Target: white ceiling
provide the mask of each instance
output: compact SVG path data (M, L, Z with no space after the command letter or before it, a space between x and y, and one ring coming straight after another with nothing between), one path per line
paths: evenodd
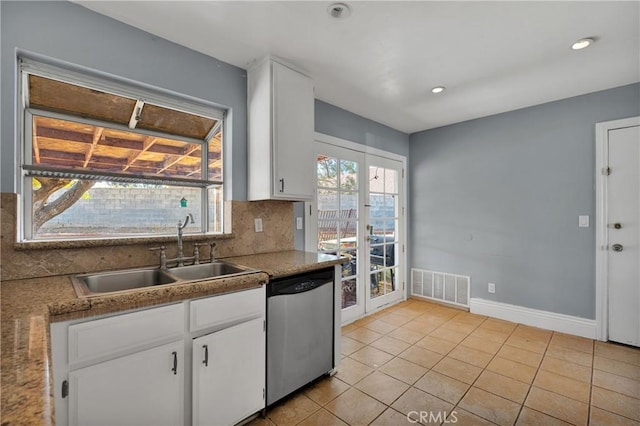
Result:
M314 79L317 98L402 131L409 133L640 81L640 2L546 1L463 2L441 1L347 1L352 10L349 18L337 20L327 14L328 1L166 1L78 1L87 8L245 69L254 60L269 54L280 57L304 70ZM597 42L586 50L572 51L569 46L581 37L595 37ZM434 95L429 89L438 85L447 86L445 93Z

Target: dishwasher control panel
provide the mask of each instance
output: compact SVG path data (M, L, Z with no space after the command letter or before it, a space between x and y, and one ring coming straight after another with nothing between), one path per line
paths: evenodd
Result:
M295 292L302 292L306 291L311 290L318 286L318 285L319 284L314 281L307 281L300 283L295 286Z
M274 280L269 283L267 289L267 297L282 295L295 294L302 293L313 290L327 284L332 284L334 281L334 272L333 268L327 268L327 269L312 272Z

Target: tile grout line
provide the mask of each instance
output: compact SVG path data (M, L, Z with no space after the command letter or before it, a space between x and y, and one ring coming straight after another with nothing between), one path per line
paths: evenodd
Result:
M553 332L550 338L549 337L549 342L545 348L545 350L539 363L533 378L529 387L526 393L520 409L517 417L514 423L516 423L522 414L522 412L525 407L526 402L533 387L536 379L541 369L544 358L548 349L548 347L553 336Z
M593 388L597 387L604 390L620 394L629 397L629 396L617 391L601 387L594 384L593 377L595 373L596 367L595 369L596 343L599 341L593 340L593 354L590 390L589 417L590 416L592 407L591 400L593 392ZM630 418L623 414L610 411L606 408L596 407L596 408L621 417L637 422L639 422L638 420ZM603 355L597 355L620 363L636 366L633 364L627 363L624 361L618 360L614 358L610 358ZM603 371L606 373L614 375L618 377L629 379L629 378L625 376L621 376L607 371L598 369L598 371ZM636 381L640 385L640 380L630 379ZM636 399L640 402L640 399L634 397L630 397Z
M520 405L520 410L516 419L516 422L520 416L522 411L525 406L526 399L531 391L531 389L534 385L535 379L538 375L541 370L542 362L546 356L566 362L571 362L548 353L548 349L550 348L553 337L557 332L552 332L544 351L541 360L536 369L536 373L533 378L531 383L529 384L529 388L526 395L524 401ZM582 403L588 405L587 414L587 423L589 423L590 416L590 412L592 407L591 400L591 395L593 384L593 376L589 385L590 389L589 394L589 401L586 403L582 401L573 398L569 396L563 395L553 391L541 388L551 393L557 394L565 397L574 401ZM498 356L498 352L506 345L517 349L526 350L526 349L521 348L507 344L508 337L511 337L517 328L517 325L502 344L500 348L492 358L487 365L494 359ZM591 353L592 360L591 365L591 375L593 375L595 369L594 365L595 351L595 341L592 341L593 349L594 349ZM622 417L632 420L636 421L619 413L617 413L603 409L603 410ZM554 373L555 374L562 377L574 380L578 380L573 378L566 376L562 374ZM553 418L564 421L564 420L558 418L547 413L541 412L541 413ZM470 335L481 326L482 323L471 332L468 334ZM448 353L450 353L463 343L461 342ZM490 391L486 391L499 397L503 397ZM461 401L466 395L470 389L470 387L460 400ZM619 377L628 378L624 376L619 376L614 373L609 373ZM522 364L519 361L509 360L520 364ZM630 365L634 365L635 364L625 363L624 361L618 361ZM472 387L477 382L477 378L471 386ZM613 390L609 391L616 393L620 393L620 392ZM618 362L616 359L606 357L613 360ZM483 372L488 369L484 366ZM540 411L527 407L528 408L538 412ZM503 375L499 373L495 373L501 376ZM444 374L446 377L451 377L445 374ZM582 366L581 364L577 364L575 365ZM577 351L580 352L585 353L587 352ZM467 363L461 360L459 361ZM456 407L460 406L456 404ZM609 389L604 388L608 391ZM527 365L526 363L522 365ZM508 378L508 376L503 376ZM504 399L510 400L506 398ZM472 365L472 364L466 363Z
M355 351L347 357L354 361L361 363L374 370L353 384L349 387L361 392L379 402L387 407L377 416L368 424L370 424L374 422L380 417L389 409L393 409L391 406L409 390L414 386L408 383L409 388L403 392L390 404L386 404L385 402L381 401L375 397L357 388L356 385L379 370L383 366L387 364L396 358L399 358L399 354L395 355L378 348L371 346L371 344L385 337L390 333L406 324L413 320L410 320L400 326L396 326L390 323L386 323L397 327L385 334L381 333L382 335L381 337L374 340L367 344L362 348ZM371 347L375 349L379 350L392 356L392 358L388 361L378 367L372 367L359 361L355 359L351 358L351 355L367 347ZM399 381L407 385L407 383L400 380L381 371L380 373ZM348 424L346 421L338 416L337 417L344 421ZM366 324L362 326L366 328ZM377 331L369 329L369 330L377 332ZM385 320L380 319L381 322ZM407 341L403 343L408 343ZM410 347L414 345L410 345ZM400 339L395 339L398 340ZM334 398L335 399L338 397Z
M458 407L463 410L468 411L461 407L460 408L460 403L473 387L474 385L490 363L495 359L502 348L506 343L506 342L513 334L517 328L517 324L512 330L504 341L483 369L480 373L454 406L454 409ZM495 424L496 423L476 413L470 412L473 414L490 422ZM490 318L486 317L484 321L479 324L478 328L485 322ZM494 393L485 391L494 395ZM524 403L524 401L521 405L521 409ZM517 420L517 415L514 421ZM456 347L460 345L459 343ZM485 389L477 388L483 390ZM495 395L499 397L499 395Z
M591 422L592 397L594 383L595 361L595 341L593 341L592 344L591 368L591 380L589 386L589 393L587 413L587 424L588 426Z
M433 351L429 351L442 355L442 358L431 367L426 369L427 371L417 379L414 383L410 385L409 389L402 394L403 395L411 389L415 387L414 385L430 372L433 371L436 373L449 377L445 374L440 373L432 369L443 359L459 346L463 340L455 344L455 346L444 354L441 354ZM445 324L460 314L453 315L453 317L439 325L434 329L425 335L425 338L429 336L440 340L444 340L448 342L453 343L453 342L435 336L431 336L431 334L440 328ZM424 392L453 406L451 411L453 412L457 406L457 404L452 404L448 401L444 400L437 396L424 391L418 388L414 389ZM486 318L481 322L465 336L465 338L469 336L472 332L479 328L481 324L485 322L488 319ZM424 339L424 337L412 345L410 347L416 346L418 342ZM422 349L429 350L418 345L417 348ZM470 385L469 389L472 387ZM458 380L453 378L451 379ZM411 361L405 360L409 362Z
M397 412L399 412L393 408L392 405L413 388L414 388L419 391L423 391L421 389L417 388L414 387L415 383L416 383L427 374L431 371L432 371L433 366L430 368L426 368L426 372L423 374L416 380L411 384L407 384L407 383L400 380L381 371L380 373L388 376L400 381L401 382L408 385L409 387L397 397L396 397L392 403L387 405L387 404L381 401L370 395L368 395L387 406L387 409L391 409ZM410 346L408 348L401 352L402 353L411 348L415 346L419 349L426 349L419 346L416 346L417 343L426 337L446 323L459 314L457 314L453 316L453 317L441 324L433 330L424 336L424 337L412 344L410 344L407 342ZM416 318L420 317L420 316L424 315L424 313L414 317L414 318L408 321L402 325L401 326L397 326L395 329L400 328L409 323L416 320ZM394 358L393 358L386 363L381 366L381 367L387 364L396 358L399 358L405 361L410 362L412 361L410 361L400 357L400 354L396 355L390 354L394 356ZM441 359L444 359L446 356L448 354L457 347L457 343L455 347L450 350L445 354L444 354ZM388 410L385 409L382 413L373 420L370 424L374 422L378 418ZM434 397L441 400L446 403L450 403L434 395L432 395ZM366 376L358 382L356 384L363 380L367 377L374 373L370 373L370 374ZM386 336L393 331L393 330L388 333L384 335L382 336ZM477 326L472 331L479 327L481 323ZM383 337L380 338L375 340L374 342L381 339ZM408 329L409 331L413 331L414 330ZM419 365L423 368L425 368L426 367ZM454 407L455 408L455 404L452 404ZM428 392L424 392L430 395ZM442 355L442 354L437 353L439 354L437 355ZM381 321L385 321L383 320L381 319ZM379 349L383 351L385 350ZM433 365L437 365L437 363ZM445 339L440 339L443 340Z
M541 370L542 364L546 355L552 339L555 332L552 332L547 345L540 361L539 365L533 378L530 386L526 394L519 413L516 419L516 423L520 416L524 408L529 395L534 386L535 380L538 376L538 375ZM542 413L550 417L557 419L561 421L565 421L549 414L542 411ZM530 407L526 407L532 410L541 412ZM587 418L587 425L588 423L588 416ZM554 393L556 392L548 391ZM570 423L569 421L565 423Z
M455 344L455 346L444 354L438 353L437 354L442 356L442 358L430 368L428 368L426 372L411 385L409 389L402 394L401 396L409 390L414 387L415 384L427 374L432 371L434 372L459 381L458 379L454 378L442 373L440 373L432 369L438 364L438 363L458 347L462 345L460 344L475 331L481 327L481 325L489 319L489 317L485 317L485 319L476 326L470 331L466 333L465 339L463 339ZM439 397L435 395L430 394L429 392L424 392L434 397L452 405L454 410L458 405L459 403L473 386L473 384L477 381L477 377L474 381L465 392L461 398L455 404L451 404L449 401L443 400ZM441 324L433 330L432 330L424 337L430 336L437 339L444 340L450 343L455 343L435 336L431 336L431 334L440 328L445 324L453 319L460 314L456 314L448 320ZM493 356L491 360L495 357L504 344L504 341L498 350ZM505 342L517 327L517 324L511 332L505 341ZM417 342L410 346L414 346L419 342ZM418 346L419 349L427 349ZM457 361L463 362L465 361L458 360ZM421 391L421 389L417 388L416 389ZM484 371L486 367L481 370ZM465 364L474 365L468 363ZM488 329L492 332L493 330ZM400 397L395 400L397 401ZM470 348L476 350L478 349ZM477 376L478 376L483 373L481 373ZM471 414L478 415L473 413ZM479 417L483 418L480 415ZM419 340L423 340L424 338ZM409 362L411 361L405 360ZM392 408L391 406L388 407ZM467 346L462 346L465 347ZM451 358L454 359L456 358ZM484 419L487 420L489 419Z
M406 312L396 312L397 309L404 309L396 306L396 309L388 314L396 314L409 319L400 325L389 323L385 323L394 327L392 330L382 333L372 328L366 327L366 325L370 324L373 320L366 323L349 332L350 333L358 329L363 327L368 330L380 334L380 336L369 343L362 342L354 339L365 346L351 353L347 357L354 361L361 363L361 362L351 357L352 354L365 347L369 346L370 348L378 350L392 356L391 359L377 367L373 367L373 370L352 385L349 385L349 389L354 388L384 405L385 409L371 422L374 422L384 414L389 408L398 413L392 406L395 402L408 392L412 388L418 390L422 390L418 388L415 388L415 384L431 371L437 372L434 369L443 359L448 357L472 366L478 367L477 365L448 356L459 347L461 347L466 349L479 350L472 347L466 347L461 343L479 329L485 328L481 326L484 324L491 318L486 316L483 321L482 321L468 332L461 331L455 328L442 327L448 323L455 320L455 318L464 312L455 314L443 322L439 324L418 340L413 343L388 335L395 331L402 328L408 331L413 331L422 335L422 332L409 328L405 328L406 325L417 320L429 312L424 310L419 310L413 311L410 315L406 315ZM443 354L436 353L441 356L439 361L434 364L429 368L426 368L425 373L412 383L407 383L402 380L399 381L410 387L397 397L389 404L379 400L371 395L356 388L355 385L371 375L388 363L397 358L407 362L413 362L400 357L400 354L413 347L424 350L428 350L430 349L416 345L427 336L446 341L450 343L454 343L454 346ZM550 352L551 347L557 334L556 332L551 332L540 361L537 366L535 374L530 384L526 394L524 400L520 405L519 411L515 421L517 421L521 417L526 401L530 394L534 385L535 381L538 377L542 368L542 363L546 357L552 358L558 360L575 364L571 360L565 359L558 355ZM487 370L487 366L497 358L500 351L506 346L513 346L507 344L507 341L513 336L514 336L519 326L525 326L514 322L515 326L500 345L489 361L481 370L477 378L475 378L466 391L454 406L454 410L456 408L464 409L458 405L469 392L472 387L477 383L478 379L483 372ZM397 354L388 352L384 349L378 348L371 345L384 337L389 337L409 345L406 349ZM591 422L590 421L592 406L591 402L593 391L593 383L595 371L596 341L591 340L591 362L589 398L587 405L587 423ZM433 336L433 333L441 328L465 335L463 339L457 342L454 342L442 339L438 336ZM617 362L633 366L637 366L633 363L628 363L623 360L603 355L604 358ZM611 375L636 381L635 379L613 373L609 373ZM564 374L552 373L568 379L577 380L572 377L566 376ZM513 348L535 353L537 352L516 346ZM603 409L603 410L618 416L627 417L621 414ZM384 375L392 378L398 380L397 378L384 372L379 371ZM383 315L374 319L384 322ZM572 349L572 348L559 345L560 349ZM520 362L507 358L507 360L520 364ZM305 418L305 419L319 411L315 409L315 411ZM583 402L570 397L566 397L572 400L579 402ZM553 418L558 418L546 413L542 413ZM493 330L489 328L486 329L490 331L501 332L498 330ZM426 393L439 399L441 398L426 392ZM320 408L325 410L326 403ZM502 397L492 392L488 392L499 397ZM620 393L616 390L611 390L611 392ZM579 352L587 353L576 349L573 349ZM548 391L551 393L557 393L553 391ZM578 367L583 365L578 363ZM455 377L451 379L458 380ZM443 400L445 402L449 403L449 401ZM501 375L499 372L495 374ZM419 315L415 313L420 312ZM423 369L425 367L420 365ZM446 374L443 375L450 377ZM506 400L510 401L507 397ZM510 376L504 376L508 378Z
M546 355L548 349L552 338L554 333L552 332L547 344L546 343L545 351L542 355L542 358L536 369L536 372L533 378L531 383L527 383L529 386L529 388L522 403L518 403L502 396L494 393L490 391L485 391L491 394L504 399L515 403L520 405L520 409L516 417L516 421L520 416L522 411L525 406L526 400L530 392L534 382L540 370L541 365L542 361ZM532 352L525 349L510 345L507 344L508 339L513 336L516 330L520 324L516 323L516 325L508 336L504 341L488 363L487 362L487 366L497 357L501 349L505 346L509 346L518 349L527 351ZM475 384L480 376L484 371L488 371L486 365L482 370L482 371L479 375L474 381L463 395L456 405L458 408L460 402L469 391ZM472 333L476 330L489 318L487 317L483 322L478 325L475 329L468 334L469 337ZM501 376L515 380L519 382L521 381L507 376L488 370L489 371ZM510 361L520 364L523 364L518 361L512 360L505 358ZM449 353L459 346L463 343L461 342L449 352ZM554 418L557 418L546 413L542 413ZM465 361L459 360L459 361L467 363ZM446 377L451 377L445 374L444 374ZM527 365L526 363L522 365ZM525 383L524 381L520 383ZM568 399L573 399L572 397ZM484 420L489 420L488 418ZM459 380L454 378L452 379ZM478 389L485 390L480 388ZM556 393L551 391L549 392ZM472 364L466 363L472 365Z

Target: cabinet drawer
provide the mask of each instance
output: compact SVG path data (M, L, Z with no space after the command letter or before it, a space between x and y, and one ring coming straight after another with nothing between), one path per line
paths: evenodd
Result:
M266 298L265 287L263 287L198 300L190 302L190 331L196 331L210 327L233 322L240 320L264 316L266 308Z
M185 324L184 303L177 304L130 313L69 326L69 365L80 363L96 359L102 359L121 354L134 349L164 343L173 339L181 339L185 330Z

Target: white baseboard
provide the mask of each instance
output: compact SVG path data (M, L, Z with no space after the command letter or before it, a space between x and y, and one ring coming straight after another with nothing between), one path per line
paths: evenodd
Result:
M588 319L529 308L482 299L476 298L470 299L470 312L476 314L483 315L531 326L560 332L592 339L597 339L596 328L596 321Z

